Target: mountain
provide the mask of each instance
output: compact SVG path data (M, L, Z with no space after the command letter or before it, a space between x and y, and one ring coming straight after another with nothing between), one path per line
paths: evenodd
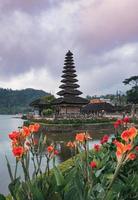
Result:
M42 90L38 90L30 88L25 89L21 90L16 90L0 88L0 114L10 114L25 113L32 110L31 109L29 106L30 103L36 99L41 97L50 94Z

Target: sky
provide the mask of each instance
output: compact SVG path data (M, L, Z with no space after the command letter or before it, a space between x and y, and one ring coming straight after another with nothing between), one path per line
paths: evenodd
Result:
M83 96L90 95L98 95L116 93L117 90L125 92L127 88L122 82L124 79L134 75L138 75L138 0L51 0L0 0L0 87L6 88L19 89L29 88L42 89L55 95L59 90L65 55L69 49L74 55L74 59L81 91L83 92Z

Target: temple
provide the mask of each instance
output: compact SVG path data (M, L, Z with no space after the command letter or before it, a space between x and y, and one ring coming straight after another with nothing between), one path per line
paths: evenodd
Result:
M76 118L80 116L82 107L89 103L90 102L86 99L79 96L80 95L83 93L77 89L80 87L78 83L75 67L73 59L73 53L69 51L68 51L65 57L64 65L63 70L63 75L60 77L62 77L61 84L59 87L61 89L57 94L57 95L61 96L53 101L53 105L55 106L55 117L58 118Z

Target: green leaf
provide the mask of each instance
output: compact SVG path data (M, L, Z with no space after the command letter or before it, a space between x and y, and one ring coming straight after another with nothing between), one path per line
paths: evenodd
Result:
M7 162L7 166L9 174L11 181L15 180L13 178L13 176L10 164L8 160L7 156L5 156Z
M99 177L102 172L105 168L105 166L99 170L96 171L95 176L98 177Z
M8 187L12 196L13 196L14 200L18 199L17 198L16 195L19 190L21 182L20 184L20 177L16 178L13 182L10 183Z
M112 177L115 176L111 173L109 174L108 175L107 173L106 178L110 180L114 178Z
M54 171L55 178L57 183L57 186L60 186L64 185L65 182L64 177L61 172L57 167L54 167L53 171Z
M3 196L5 195L0 194L0 200L5 200L7 199Z

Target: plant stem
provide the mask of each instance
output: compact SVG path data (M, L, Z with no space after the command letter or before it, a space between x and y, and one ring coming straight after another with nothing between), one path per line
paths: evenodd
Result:
M122 167L122 162L121 160L120 163L118 163L114 174L113 178L110 183L107 189L107 191L103 198L103 200L107 200L107 198L106 198L108 195L113 184L117 177L121 167Z
M16 162L14 175L14 181L16 179L17 169L18 165L18 161L16 157Z

